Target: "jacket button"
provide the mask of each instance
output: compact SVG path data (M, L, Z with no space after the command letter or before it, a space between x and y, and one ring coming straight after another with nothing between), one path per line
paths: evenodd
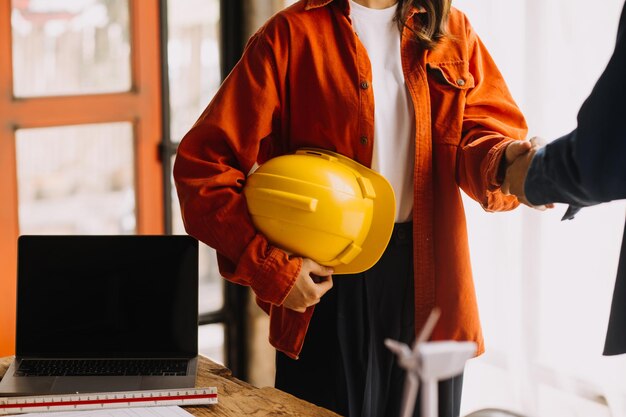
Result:
M366 89L369 87L369 83L366 81L364 81L360 83L360 87L365 90Z
M461 86L461 87L465 85L465 80L461 79L459 79L456 81L457 85Z
M360 139L360 143L363 145L367 145L368 141L368 140L367 136L361 136Z

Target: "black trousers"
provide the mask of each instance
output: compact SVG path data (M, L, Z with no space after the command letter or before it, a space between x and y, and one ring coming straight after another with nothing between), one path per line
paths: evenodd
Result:
M412 223L395 224L392 238L383 256L373 268L361 274L333 276L334 286L317 305L299 359L295 361L278 351L276 359L276 387L293 395L346 416L355 417L399 417L404 381L404 371L396 365L395 357L384 345L385 338L391 338L411 345L415 337L414 320ZM459 417L462 380L462 375L439 383L439 417ZM413 416L420 416L419 398Z

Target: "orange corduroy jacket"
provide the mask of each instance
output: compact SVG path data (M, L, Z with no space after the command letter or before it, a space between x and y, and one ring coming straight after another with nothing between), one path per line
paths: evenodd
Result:
M242 190L252 165L306 146L336 151L370 167L372 160L375 88L368 56L351 25L348 0L303 0L275 15L250 39L242 57L191 130L182 138L173 170L186 231L217 250L220 273L230 281L252 287L258 303L270 316L270 342L278 349L296 359L302 347L314 307L301 314L281 306L297 278L302 262L270 244L253 226ZM476 341L479 354L484 348L471 270L461 188L487 211L509 210L519 205L515 198L501 194L498 174L505 147L513 140L524 140L527 132L524 117L514 102L502 76L464 15L453 8L449 18L449 35L433 50L427 51L411 38L411 31L403 29L401 51L405 81L415 109L414 204L413 212L416 325L418 331L434 306L441 308L441 316L431 338ZM409 26L423 10L414 9L409 17Z

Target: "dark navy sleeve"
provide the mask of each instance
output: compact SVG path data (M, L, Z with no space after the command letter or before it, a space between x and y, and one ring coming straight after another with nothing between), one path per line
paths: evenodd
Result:
M626 27L626 4L621 15L616 47L607 67L578 113L578 127L570 133L556 140L537 152L530 165L525 184L525 194L530 203L537 205L555 202L569 204L575 207L582 207L618 199L626 198Z

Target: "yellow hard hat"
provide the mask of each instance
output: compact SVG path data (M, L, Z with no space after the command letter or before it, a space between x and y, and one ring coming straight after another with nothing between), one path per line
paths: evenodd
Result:
M382 175L342 155L326 150L304 148L293 154L276 157L266 162L247 178L244 193L252 220L256 228L278 247L297 255L310 258L323 265L334 267L335 274L350 274L364 271L372 267L383 254L392 233L395 215L395 200L392 187Z

